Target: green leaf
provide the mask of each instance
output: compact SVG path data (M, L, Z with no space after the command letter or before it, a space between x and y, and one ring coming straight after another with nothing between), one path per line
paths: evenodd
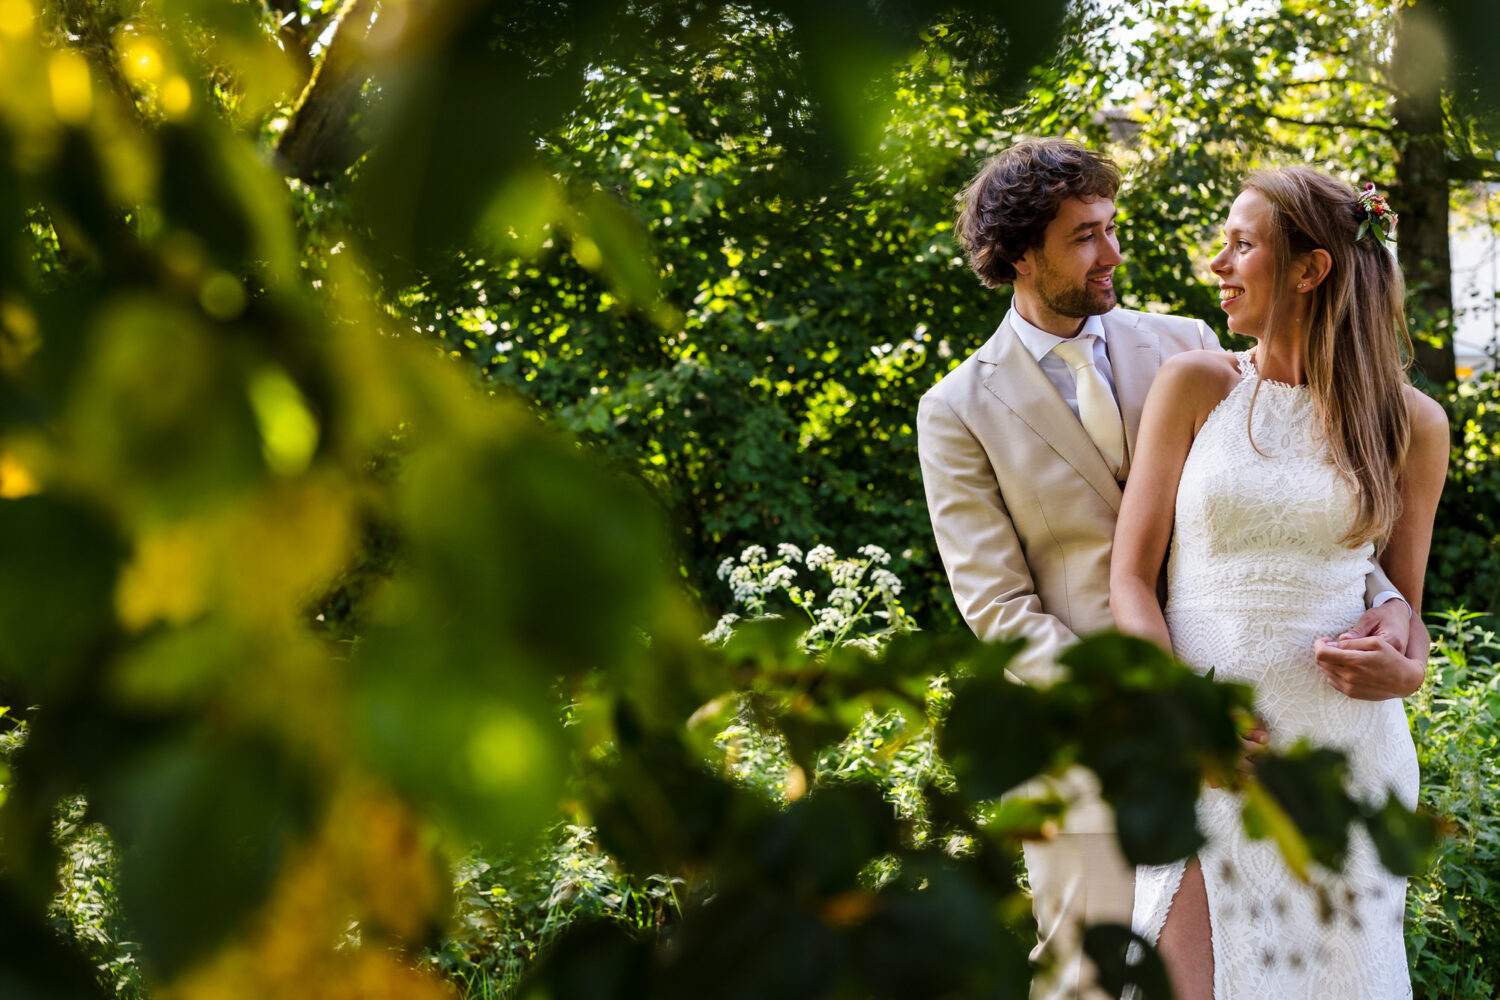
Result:
M1260 757L1256 767L1256 778L1270 798L1257 804L1270 832L1281 844L1294 871L1305 871L1305 858L1309 856L1330 869L1342 868L1347 849L1350 823L1361 813L1346 791L1347 762L1337 750L1311 747L1303 744L1285 754ZM1284 822L1271 807L1272 801L1286 817ZM1291 836L1288 823L1295 827L1298 837ZM1305 841L1305 847L1298 845L1297 839Z
M1129 988L1134 987L1137 1000L1172 1000L1173 994L1164 964L1155 949L1140 936L1127 927L1109 924L1089 926L1084 933L1083 950L1097 967L1099 985L1112 996L1119 997Z
M1252 783L1246 788L1242 819L1247 836L1251 839L1271 839L1276 843L1284 861L1294 874L1305 880L1309 877L1312 854L1305 839L1293 821L1260 783Z
M657 269L652 260L652 252L643 228L627 209L609 195L594 192L578 208L573 224L576 230L574 252L580 263L589 269L602 271L618 294L628 302L641 307L652 306L659 294Z
M1201 787L1196 770L1179 768L1175 771L1132 771L1107 783L1105 796L1114 810L1117 835L1122 853L1131 864L1161 864L1179 860L1195 852L1205 841L1196 824L1195 801Z
M1048 768L1058 747L1055 733L1049 723L1049 701L1039 690L994 675L972 679L958 686L947 718L939 732L939 749L950 763L963 794L973 802L995 798Z
M271 890L287 851L309 831L314 817L309 776L272 743L256 736L199 741L177 740L161 744L124 763L118 779L96 794L99 814L120 837L120 903L149 970L168 980L208 953L245 922Z
M1367 817L1366 825L1383 865L1393 874L1403 876L1419 876L1427 872L1438 841L1438 827L1433 815L1425 810L1412 811L1405 808L1395 796L1389 796L1383 806Z
M97 513L73 501L43 494L0 502L0 648L0 672L26 684L30 697L40 700L48 693L61 690L89 664L82 655L112 627L114 587L124 547L114 531Z

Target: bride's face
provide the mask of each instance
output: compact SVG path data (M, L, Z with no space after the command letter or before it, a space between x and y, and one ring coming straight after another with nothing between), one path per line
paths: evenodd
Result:
M1272 217L1270 204L1257 192L1247 189L1238 196L1232 206L1224 228L1224 248L1210 261L1210 267L1220 280L1220 306L1226 313L1229 330L1260 339L1268 316L1276 305L1285 306L1294 294L1290 277L1280 286L1276 283L1274 249L1271 239Z

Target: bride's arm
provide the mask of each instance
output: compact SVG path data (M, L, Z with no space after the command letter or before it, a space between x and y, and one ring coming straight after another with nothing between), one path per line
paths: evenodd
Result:
M1445 480L1451 445L1446 415L1440 405L1410 386L1405 391L1410 414L1411 436L1405 466L1398 482L1402 511L1380 556L1381 566L1412 607L1412 634L1404 655L1395 654L1377 638L1359 638L1332 643L1318 642L1317 661L1332 685L1350 697L1366 701L1405 697L1415 692L1424 681L1429 639L1421 620L1421 599L1435 513Z
M1437 401L1408 386L1406 392L1410 415L1411 435L1407 458L1398 485L1402 506L1401 513L1379 559L1392 583L1406 598L1417 616L1421 615L1423 587L1436 510L1445 481L1451 446L1449 427L1445 413Z
M1169 358L1154 379L1146 400L1114 538L1110 574L1110 606L1115 623L1121 631L1153 640L1170 653L1171 642L1157 594L1157 584L1173 525L1178 481L1194 437L1210 410L1227 394L1226 373L1234 373L1225 356L1216 352L1189 352Z

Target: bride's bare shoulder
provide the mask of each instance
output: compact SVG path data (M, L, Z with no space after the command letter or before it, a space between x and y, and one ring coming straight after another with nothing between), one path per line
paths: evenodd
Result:
M1176 397L1212 399L1215 403L1226 396L1241 377L1235 357L1228 352L1215 350L1192 350L1174 354L1163 363L1151 391L1169 391Z
M1403 398L1406 403L1410 420L1414 431L1422 431L1428 433L1441 432L1446 434L1449 428L1447 413L1438 402L1412 385L1408 384L1403 387Z
M1165 425L1178 425L1195 437L1211 412L1228 396L1241 377L1234 357L1226 352L1213 350L1191 350L1172 355L1162 365L1149 391L1146 410Z
M1403 397L1407 407L1411 432L1411 447L1417 451L1440 451L1446 457L1449 446L1450 427L1447 414L1440 403L1408 383L1403 388Z

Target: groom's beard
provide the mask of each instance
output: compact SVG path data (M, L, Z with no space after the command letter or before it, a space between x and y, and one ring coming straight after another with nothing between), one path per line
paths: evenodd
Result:
M1039 254L1038 260L1037 279L1035 287L1038 296L1049 310L1058 315L1080 319L1109 312L1116 305L1116 296L1112 286L1102 289L1083 283L1075 284L1068 278L1056 274Z

